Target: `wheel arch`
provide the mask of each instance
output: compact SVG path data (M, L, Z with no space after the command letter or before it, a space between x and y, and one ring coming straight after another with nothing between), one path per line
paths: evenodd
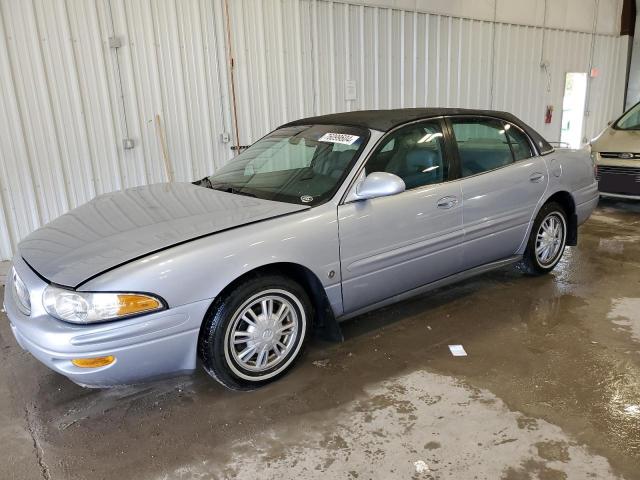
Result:
M343 337L339 324L335 316L324 288L318 277L308 268L300 264L292 262L277 262L259 266L245 272L227 284L213 300L211 306L207 312L207 316L216 308L219 300L225 296L237 286L248 279L260 276L273 275L280 275L292 279L302 286L309 296L315 313L314 326L314 334L325 340L342 341Z

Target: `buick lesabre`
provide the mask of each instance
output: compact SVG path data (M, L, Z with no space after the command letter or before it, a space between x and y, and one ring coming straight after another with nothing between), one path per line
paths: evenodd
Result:
M210 176L193 183L156 184L102 195L30 234L18 246L3 301L17 342L47 366L81 385L99 387L127 384L194 370L199 360L210 375L231 389L252 389L284 375L295 363L314 328L339 335L339 322L364 312L496 268L517 264L528 275L548 274L558 264L567 245L577 245L578 227L589 217L599 199L593 164L587 152L554 150L539 134L510 114L493 111L446 109L408 109L341 113L294 121L274 130Z

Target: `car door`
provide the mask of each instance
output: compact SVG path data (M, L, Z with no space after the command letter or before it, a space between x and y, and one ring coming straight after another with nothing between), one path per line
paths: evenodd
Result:
M440 119L423 121L404 126L388 134L366 162L365 173L386 172L396 174L405 181L405 192L395 195L346 203L339 206L338 213L344 310L348 313L376 302L413 289L459 271L461 266L461 245L463 238L461 192L460 185L456 178L457 169L451 163L452 157L449 145L445 140L445 123Z
M529 224L548 183L548 172L543 158L535 155L535 148L525 132L515 125L499 119L484 117L450 117L449 120L459 161L460 168L465 238L463 265L466 269L513 256L524 241Z

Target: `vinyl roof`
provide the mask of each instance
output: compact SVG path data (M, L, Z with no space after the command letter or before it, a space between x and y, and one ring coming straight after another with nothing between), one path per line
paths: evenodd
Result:
M425 118L441 116L472 115L482 115L495 117L503 119L518 126L527 132L534 142L541 153L554 150L543 137L530 127L508 112L485 110L450 108L407 108L405 109L375 110L366 110L345 112L306 118L287 123L282 127L289 126L318 124L343 125L362 127L385 132L406 123Z

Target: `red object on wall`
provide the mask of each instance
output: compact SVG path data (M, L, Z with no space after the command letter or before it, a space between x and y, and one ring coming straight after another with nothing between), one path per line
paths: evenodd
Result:
M552 116L554 108L553 105L549 105L546 107L545 116L545 121L544 119L545 124L550 124L552 121Z

